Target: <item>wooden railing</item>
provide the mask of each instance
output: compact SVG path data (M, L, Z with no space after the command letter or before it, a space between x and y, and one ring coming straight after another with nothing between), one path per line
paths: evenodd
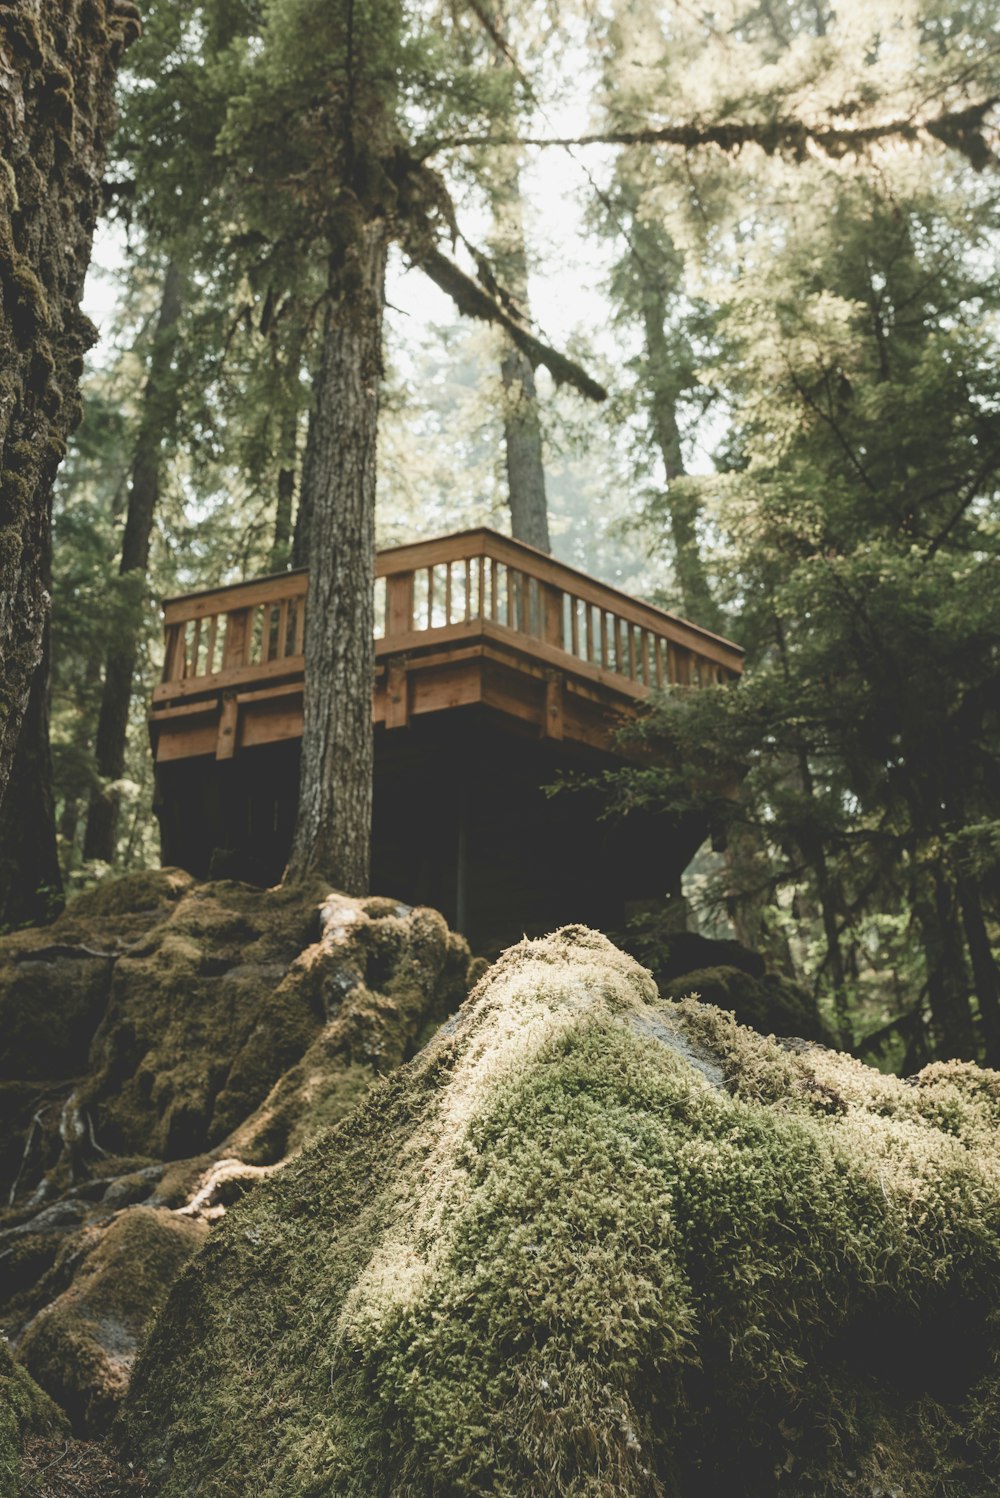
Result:
M742 652L737 646L693 624L599 582L527 546L484 528L380 551L376 566L376 654L380 658L484 638L513 646L536 659L638 698L666 684L704 685L734 678L742 669ZM250 682L302 675L307 572L298 571L168 600L164 605L166 649L163 679L154 696L159 702Z

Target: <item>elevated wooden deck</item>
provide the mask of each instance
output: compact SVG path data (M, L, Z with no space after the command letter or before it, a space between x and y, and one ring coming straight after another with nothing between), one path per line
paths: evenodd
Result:
M544 789L569 772L597 773L621 755L613 734L655 686L729 681L741 672L741 651L731 643L489 530L479 529L382 551L378 556L376 587L375 761L372 878L376 891L440 909L480 952L494 953L515 939L573 921L619 931L632 907L677 891L681 871L707 833L700 818L665 813L607 822L596 790L551 798ZM297 571L166 602L166 660L150 713L163 858L200 876L225 874L269 884L282 876L295 821L303 710L306 573Z
M740 647L658 608L645 604L564 564L486 528L380 551L376 569L376 675L373 694L373 719L387 731L401 729L425 715L476 704L495 710L527 733L608 751L615 728L653 688L671 684L695 686L734 679L743 667ZM303 650L307 572L296 571L168 600L164 606L166 649L163 679L155 690L149 724L157 764L207 755L224 762L249 748L301 738L304 673Z

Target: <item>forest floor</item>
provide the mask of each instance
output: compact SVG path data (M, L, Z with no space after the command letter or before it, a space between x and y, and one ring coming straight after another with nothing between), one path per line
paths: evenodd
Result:
M143 1474L119 1464L103 1443L60 1437L34 1437L27 1440L22 1455L22 1482L34 1498L139 1498L151 1490Z

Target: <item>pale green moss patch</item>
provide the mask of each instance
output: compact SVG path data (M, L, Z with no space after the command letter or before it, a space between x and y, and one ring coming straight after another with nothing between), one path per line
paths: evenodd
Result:
M971 1498L996 1491L1000 1184L996 1160L1000 1078L972 1067L934 1067L905 1084L818 1048L788 1049L743 1029L719 1010L661 1000L645 972L596 934L573 928L506 953L463 1008L409 1067L389 1077L351 1117L237 1205L176 1286L137 1373L127 1411L131 1449L164 1495L270 1495L274 1498L548 1494L600 1498L785 1498Z

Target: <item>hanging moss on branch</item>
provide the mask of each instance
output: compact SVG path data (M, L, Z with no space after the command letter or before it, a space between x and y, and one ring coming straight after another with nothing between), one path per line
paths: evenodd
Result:
M1000 1077L967 1064L934 1065L906 1084L820 1047L762 1038L710 1007L661 1000L647 973L594 932L573 928L508 951L446 1028L342 1125L240 1204L178 1282L137 1371L127 1409L130 1446L162 1495L525 1495L849 1498L991 1494L997 1460L1000 1177L996 1162Z

